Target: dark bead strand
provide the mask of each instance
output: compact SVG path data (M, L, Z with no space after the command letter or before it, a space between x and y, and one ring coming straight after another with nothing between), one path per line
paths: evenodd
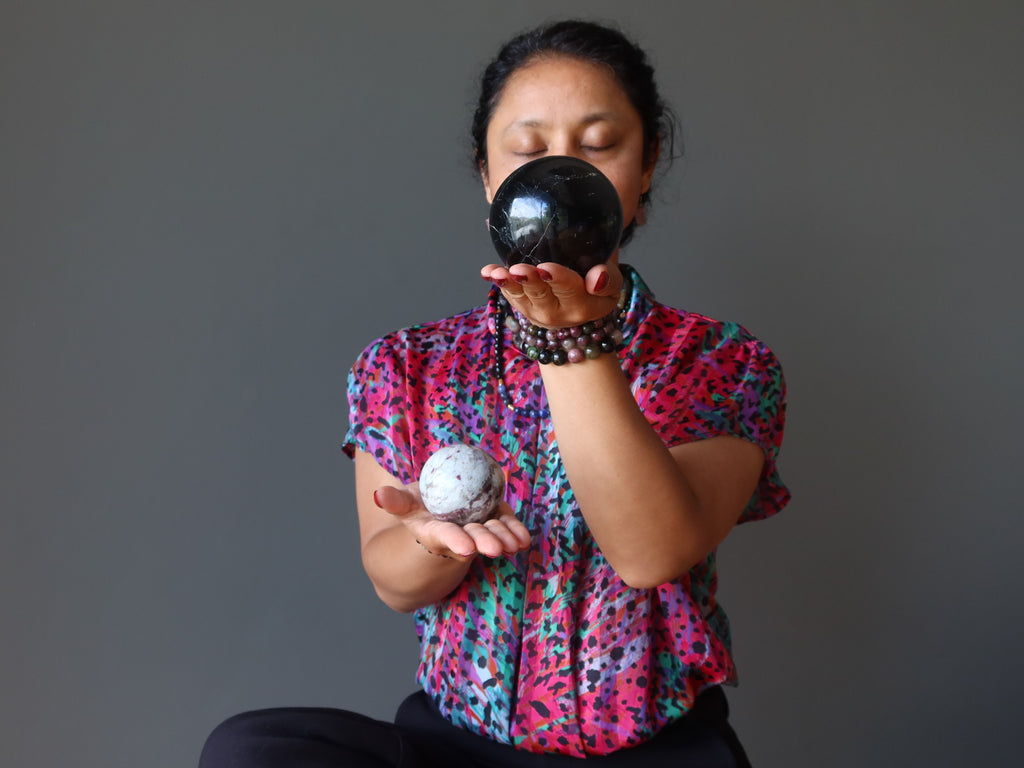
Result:
M550 409L523 408L515 405L504 377L505 362L504 357L504 334L508 321L517 322L507 313L508 303L496 291L495 306L494 356L495 360L494 371L499 396L505 404L508 409L521 416L537 419L550 417ZM508 329L515 334L516 330Z

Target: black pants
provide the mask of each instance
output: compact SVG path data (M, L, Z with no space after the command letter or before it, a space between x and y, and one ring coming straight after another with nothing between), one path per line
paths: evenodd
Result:
M212 732L202 751L199 768L559 768L578 765L579 758L528 753L455 727L443 718L423 691L409 696L399 708L394 725L342 710L315 708L294 708L259 710L238 715L225 721ZM650 767L749 768L749 762L727 720L728 706L721 688L713 688L700 695L692 712L640 746L589 760L609 768L638 768Z

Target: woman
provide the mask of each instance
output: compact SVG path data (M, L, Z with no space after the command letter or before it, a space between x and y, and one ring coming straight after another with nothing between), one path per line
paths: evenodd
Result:
M789 499L774 467L783 429L784 397L781 369L768 348L738 327L656 303L636 271L619 263L618 252L583 276L557 264L486 265L480 275L493 286L488 304L454 317L390 334L367 348L353 367L349 385L351 423L345 450L354 457L363 564L382 600L397 611L414 611L422 648L418 679L424 689L405 700L393 725L334 710L276 710L240 715L215 730L204 752L202 767L292 765L563 765L584 757L609 765L748 765L730 726L721 685L734 682L727 619L715 599L715 549L737 522L769 516ZM584 22L565 22L536 29L508 42L485 73L473 128L476 158L488 201L511 171L537 156L564 155L587 159L612 181L621 199L627 241L643 218L657 161L672 140L671 124L643 52L615 30ZM423 464L436 449L458 441L478 445L503 464L508 488L498 517L463 527L438 521L423 508L416 482ZM590 336L597 333L580 363L534 362L515 329L528 325Z

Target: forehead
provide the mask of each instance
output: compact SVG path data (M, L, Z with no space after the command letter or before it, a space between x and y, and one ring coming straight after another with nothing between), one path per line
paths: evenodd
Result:
M611 68L581 59L559 55L541 57L522 66L511 75L502 90L491 119L492 127L506 128L510 123L537 124L552 120L599 114L627 119L637 114Z

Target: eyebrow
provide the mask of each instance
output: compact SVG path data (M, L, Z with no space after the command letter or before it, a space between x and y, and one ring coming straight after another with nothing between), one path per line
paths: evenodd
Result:
M512 123L505 129L504 134L513 130L523 128L542 128L548 125L545 121L534 118L526 118ZM581 122L585 127L598 122L616 122L614 113L608 112L599 112L586 115Z

